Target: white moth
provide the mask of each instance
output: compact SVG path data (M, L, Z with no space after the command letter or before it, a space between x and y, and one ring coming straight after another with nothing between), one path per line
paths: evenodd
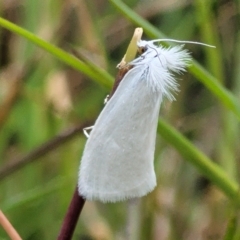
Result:
M166 48L162 46L157 46L153 43L161 40L155 40L153 41L139 41L138 47L144 50L143 54L128 64L134 68L130 69L122 80L113 96L107 103L99 116L87 141L82 157L80 169L78 186L80 195L89 200L99 200L103 202L113 202L125 200L130 198L141 197L152 191L156 185L156 176L154 170L154 154L158 117L161 103L165 97L171 100L174 99L173 93L179 88L173 73L183 73L190 60L190 56L187 50L182 49L184 45Z

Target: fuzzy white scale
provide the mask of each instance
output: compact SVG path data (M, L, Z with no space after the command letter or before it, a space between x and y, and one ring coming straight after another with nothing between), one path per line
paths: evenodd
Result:
M154 154L158 117L161 103L164 97L173 100L173 92L177 91L178 85L173 73L180 73L184 71L190 60L190 54L180 46L169 48L154 45L152 41L139 41L138 46L147 50L140 56L128 64L134 66L124 77L113 96L105 106L100 114L88 139L82 157L80 169L78 186L80 194L88 200L98 200L104 202L113 202L125 200L130 198L141 197L152 191L156 185L156 176L154 170Z

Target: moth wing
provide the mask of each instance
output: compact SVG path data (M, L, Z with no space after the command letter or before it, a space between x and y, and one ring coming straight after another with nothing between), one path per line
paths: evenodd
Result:
M93 200L100 200L104 202L113 202L135 197L140 197L153 190L156 185L156 178L153 166L157 123L160 105L162 100L162 95L158 92L154 92L148 85L146 78L147 67L135 67L126 74L113 96L106 105L99 116L89 137L86 144L81 162L79 178L79 191L86 199Z

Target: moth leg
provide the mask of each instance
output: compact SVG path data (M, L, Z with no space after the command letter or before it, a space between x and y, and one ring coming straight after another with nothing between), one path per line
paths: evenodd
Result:
M83 128L83 132L86 137L89 138L89 137L90 133L89 135L88 131L93 129L94 126L90 126L90 127ZM106 104L107 103L109 99L109 95L108 94L104 100L104 104Z
M106 104L107 103L109 99L109 95L107 95L104 100L104 104Z
M95 126L91 126L89 127L83 128L83 132L86 137L89 138L89 137L90 133L89 135L88 131L93 129L94 127Z

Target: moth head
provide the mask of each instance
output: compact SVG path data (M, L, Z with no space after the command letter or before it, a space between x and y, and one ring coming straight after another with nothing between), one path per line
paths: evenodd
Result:
M141 55L142 54L146 52L148 48L148 41L143 40L139 40L141 41L138 41L137 45L138 49L137 49L139 54Z

